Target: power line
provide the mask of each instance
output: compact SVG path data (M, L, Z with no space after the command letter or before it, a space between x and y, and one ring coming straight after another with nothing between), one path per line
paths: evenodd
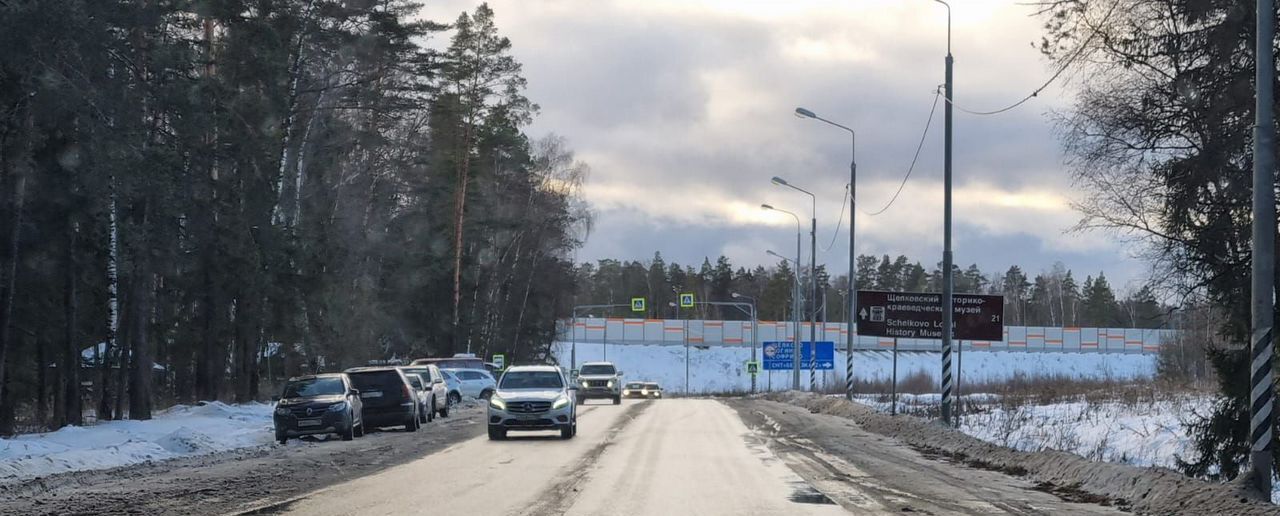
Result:
M874 212L869 213L863 212L870 216L875 216L883 213L889 209L899 196L913 171L918 159L930 128L932 119L936 111L938 100L942 96L940 92L935 91L935 96L927 122L911 163L896 192L884 207Z
M831 243L825 247L824 252L829 251L833 246L839 233L845 210L845 208L850 197L849 192L849 185L845 184L845 191L842 202L842 206L840 214L837 220L837 225L833 233L833 237Z
M965 113L981 116L995 115L1012 110L1034 98L1062 75L1084 52L1095 37L1099 34L1099 30L1095 28L1090 35L1068 58L1049 79L1029 94L1016 102L1006 107L990 111L978 111L969 109L956 104L951 98L945 99L952 107ZM1104 17L1101 23L1107 22L1118 5L1118 1L1112 5Z

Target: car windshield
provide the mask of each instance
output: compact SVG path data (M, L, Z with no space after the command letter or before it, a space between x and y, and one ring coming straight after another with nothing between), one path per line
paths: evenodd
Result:
M640 389L645 388L644 384L638 383L629 383L631 384L627 384L627 388L630 389Z
M646 384L645 388L652 390L660 390L660 386L656 383ZM855 350L857 349L856 347Z
M587 365L583 366L580 372L581 375L615 375L615 368L611 365L605 364L603 365Z
M286 385L282 398L288 398L311 397L329 395L339 395L343 394L345 390L342 380L336 377L324 377L320 378L310 378L302 379L290 382Z
M423 387L422 379L418 374L408 373L407 372L406 377L411 385L415 388L421 390Z
M563 384L559 373L552 371L514 371L506 373L503 377L500 388L508 390L515 389L555 389L562 388Z

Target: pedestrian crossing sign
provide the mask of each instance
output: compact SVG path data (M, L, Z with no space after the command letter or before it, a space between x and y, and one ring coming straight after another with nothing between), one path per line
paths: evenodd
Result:
M746 361L746 367L748 374L754 376L758 374L759 370L759 363L755 361Z
M694 293L681 293L680 296L680 308L691 308L695 306L694 299Z
M646 311L645 302L645 298L641 297L631 298L631 310L634 312L642 312Z

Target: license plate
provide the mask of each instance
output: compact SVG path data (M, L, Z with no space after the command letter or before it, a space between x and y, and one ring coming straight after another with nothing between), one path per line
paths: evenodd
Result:
M531 420L538 419L540 416L536 414L518 414L517 417L518 419L527 420Z
M361 398L378 398L382 397L382 391L370 391L361 393Z
M312 427L321 425L321 420L298 420L298 427Z

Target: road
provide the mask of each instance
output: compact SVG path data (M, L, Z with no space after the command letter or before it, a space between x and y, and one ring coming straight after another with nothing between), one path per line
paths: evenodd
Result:
M845 514L1119 514L1111 507L1065 501L1091 498L1070 492L1049 493L1023 479L926 456L889 437L864 431L849 419L812 413L800 406L755 398L626 401L620 406L593 402L581 408L579 436L566 442L555 433L514 434L509 441L489 441L484 434L483 406L469 403L417 432L382 430L353 441L306 439L224 453L103 470L63 474L0 485L0 514L46 515L225 514L381 515L420 514L496 515Z
M315 515L387 515L419 512L436 514L627 515L716 514L753 515L792 514L901 514L906 511L944 514L1120 514L1112 508L1068 502L1013 477L932 459L881 437L859 431L846 422L772 402L739 400L728 404L709 399L672 399L649 402L626 401L622 406L588 405L581 408L579 436L566 441L551 433L516 434L511 440L496 442L478 436L416 460L277 504L262 512ZM855 454L839 456L820 449L814 439L827 435L850 442Z

